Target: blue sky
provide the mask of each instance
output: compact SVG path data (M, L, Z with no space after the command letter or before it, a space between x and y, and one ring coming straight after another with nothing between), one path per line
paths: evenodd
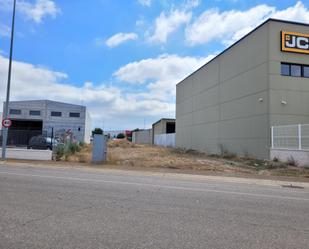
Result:
M289 0L277 1L216 0L212 1L192 0L99 0L87 1L83 0L19 0L16 22L16 35L14 56L12 100L29 99L49 99L88 105L95 126L102 126L106 129L124 129L143 128L145 119L147 128L160 117L175 117L175 84L202 65L218 53L254 28L266 19L272 17L309 23L309 4L308 0L296 1ZM0 101L4 101L7 67L7 59L9 51L9 37L12 0L0 0Z

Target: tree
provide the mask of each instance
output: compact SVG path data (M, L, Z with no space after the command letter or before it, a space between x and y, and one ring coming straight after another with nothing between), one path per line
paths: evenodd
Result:
M126 136L122 133L120 133L117 135L117 139L124 139L125 137Z
M102 135L103 134L103 130L100 128L95 128L92 132L93 135L97 134Z

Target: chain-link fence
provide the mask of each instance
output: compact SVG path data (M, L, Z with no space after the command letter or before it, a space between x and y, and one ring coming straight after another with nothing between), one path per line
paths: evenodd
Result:
M10 130L9 128L8 133L7 146L10 147L27 147L31 146L31 142L36 142L33 140L39 140L39 138L43 138L41 140L42 143L44 138L46 142L47 135L47 131L31 130ZM0 147L2 146L3 132L4 131L0 130Z
M278 126L274 126L271 128L272 132L271 136L272 148L275 149L283 149L304 150L309 150L309 124L304 124L302 125L298 125Z

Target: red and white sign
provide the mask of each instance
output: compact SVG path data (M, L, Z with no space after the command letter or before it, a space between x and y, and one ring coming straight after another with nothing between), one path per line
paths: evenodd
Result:
M6 128L8 128L12 125L12 121L9 119L4 119L2 122L2 126Z

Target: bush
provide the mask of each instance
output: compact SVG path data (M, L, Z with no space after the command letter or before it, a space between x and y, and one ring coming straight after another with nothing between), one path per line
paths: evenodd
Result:
M124 139L125 137L126 136L122 133L120 133L117 135L117 139Z
M102 135L103 134L103 130L100 128L95 128L92 132L93 135L96 134Z
M55 159L58 161L62 159L64 155L65 151L64 145L59 145L56 147L55 154L56 154Z
M59 145L57 146L55 152L56 150L56 160L60 160L64 158L66 160L68 160L69 156L73 155L77 152L79 152L81 151L81 147L79 143L77 143L67 142L67 143L63 145Z
M68 143L68 147L67 148L68 153L72 155L75 154L75 153L80 151L80 148L78 143L70 143L72 142Z

